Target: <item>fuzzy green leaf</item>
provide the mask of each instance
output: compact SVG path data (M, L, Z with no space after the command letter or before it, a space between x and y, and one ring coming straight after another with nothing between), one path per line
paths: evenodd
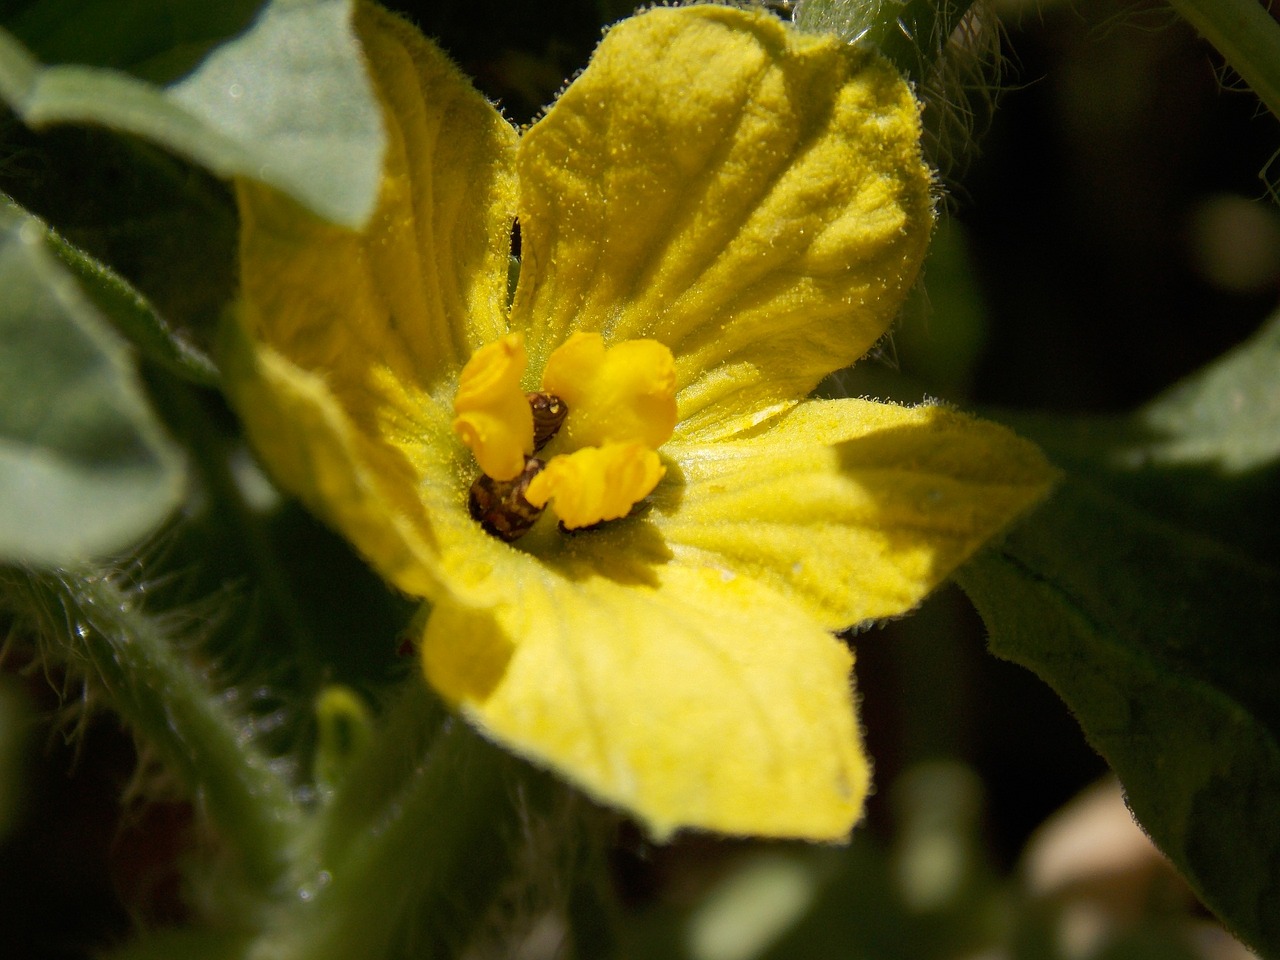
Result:
M1056 462L1078 476L1087 477L1148 512L1188 530L1225 543L1249 557L1276 566L1280 565L1280 543L1271 524L1258 522L1273 510L1280 484L1280 350L1280 314L1249 341L1176 386L1133 416L1065 418L1022 415L1002 418L1046 448Z
M203 0L53 0L18 0L12 13L0 18L0 23L40 59L52 63L73 63L124 70L152 82L167 82L190 70L211 47L245 30L263 0L225 0L214 5Z
M143 395L126 348L104 322L96 307L47 246L44 225L0 200L0 373L0 559L37 565L63 565L123 548L152 529L176 506L183 489L183 464L173 444L164 437Z
M376 200L384 141L379 113L350 23L352 0L277 0L268 4L246 32L214 49L190 74L176 84L161 87L119 70L87 65L43 65L10 33L0 29L0 96L31 126L70 122L96 124L144 137L221 175L251 177L280 188L323 217L356 227L371 213Z
M116 272L50 231L48 237L51 248L77 279L85 293L122 334L147 358L186 380L204 386L217 386L219 377L218 371L210 358L177 333L156 311L147 300Z
M1280 453L1280 323L1280 315L1269 322L1254 338L1168 392L1140 413L1139 422L1163 441L1153 445L1151 463L1156 466L1205 464L1215 466L1222 475L1236 475L1275 464Z
M1071 474L1056 495L994 551L976 560L958 578L987 622L992 652L1033 669L1071 705L1089 740L1119 773L1135 816L1211 908L1238 934L1268 956L1280 954L1280 863L1280 673L1280 570L1275 563L1274 527L1262 514L1237 509L1242 489L1258 502L1274 505L1280 482L1276 457L1280 450L1280 325L1274 322L1256 338L1127 420L1019 421Z

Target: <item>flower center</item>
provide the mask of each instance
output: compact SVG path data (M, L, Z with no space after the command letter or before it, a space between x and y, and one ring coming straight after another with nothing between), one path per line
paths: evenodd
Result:
M578 529L622 517L655 488L665 471L655 450L672 435L676 420L674 358L666 346L651 340L628 340L606 347L599 333L575 333L548 357L540 392L526 393L520 384L528 362L522 333L512 333L477 350L463 369L454 403L456 434L473 453L483 474L471 487L471 514L492 534L510 542L527 532L549 504L565 529ZM558 453L545 462L532 456L555 437Z

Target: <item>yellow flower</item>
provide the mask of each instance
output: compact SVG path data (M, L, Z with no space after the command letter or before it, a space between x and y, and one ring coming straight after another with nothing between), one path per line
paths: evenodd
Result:
M227 379L251 437L277 479L344 534L392 584L432 605L420 646L427 680L482 732L640 818L658 837L684 825L738 833L836 839L859 818L869 781L851 686L852 655L833 631L906 612L983 542L1046 492L1051 473L1037 451L1004 430L939 407L805 399L821 377L861 356L885 331L917 273L933 223L929 173L920 160L918 107L904 81L877 56L824 37L798 34L764 13L714 5L652 9L611 29L585 71L535 125L520 136L412 26L371 5L357 7L357 28L384 107L389 138L379 209L362 233L323 223L260 184L239 183L243 306L228 342ZM515 220L522 266L513 299L507 281Z

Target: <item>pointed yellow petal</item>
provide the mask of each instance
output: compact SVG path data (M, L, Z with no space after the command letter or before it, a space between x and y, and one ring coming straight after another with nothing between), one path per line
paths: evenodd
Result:
M528 360L522 334L513 332L476 350L463 369L454 401L454 429L462 441L473 453L481 471L497 481L513 480L524 469L526 456L534 452L534 426L532 409L520 382Z
M655 507L646 516L679 563L712 566L756 578L803 604L822 625L835 629L908 611L979 547L1046 494L1056 475L1037 448L1002 427L937 406L909 408L858 400L802 403L778 422L748 438L707 444L670 442L662 451L669 459L668 477L649 498Z
M547 351L574 330L601 331L610 341L646 337L669 345L676 357L682 435L703 439L732 434L802 398L823 375L856 359L885 331L916 274L933 222L929 173L920 160L918 108L906 83L881 59L829 37L795 33L767 14L714 5L653 9L612 28L585 71L521 141L518 159L523 266L512 322L529 330L532 371L540 371Z
M563 400L570 411L563 428L568 448L635 441L656 449L670 438L676 422L674 358L665 346L652 340L627 340L606 348L599 333L575 333L550 355L542 378L543 389Z
M432 612L421 650L429 680L487 734L536 762L547 764L599 799L633 812L660 838L685 825L735 833L831 840L844 837L859 817L869 778L856 724L850 684L851 658L846 648L790 604L758 584L713 572L671 568L656 570L653 585L626 584L599 577L563 578L531 562L529 572L497 606L482 608L444 602Z
M571 530L625 517L635 505L652 491L666 472L656 452L637 442L583 448L570 454L555 456L529 484L524 497L535 507L545 507L549 500L554 511L565 527Z
M343 404L368 400L370 370L388 367L397 380L414 383L444 402L451 400L452 377L476 348L504 333L510 229L516 190L512 167L516 134L434 45L404 21L368 3L356 4L356 26L383 109L389 138L378 209L363 232L349 231L320 221L262 185L240 180L242 289L251 336L265 341L304 370L322 371Z

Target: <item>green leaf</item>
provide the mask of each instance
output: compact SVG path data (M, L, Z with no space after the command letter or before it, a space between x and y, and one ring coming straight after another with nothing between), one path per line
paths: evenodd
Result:
M244 30L261 4L261 0L225 0L219 3L196 0L17 0L15 10L0 23L42 60L53 63L73 63L126 70L143 79L164 83L190 70L209 48Z
M204 386L218 386L219 372L210 358L175 332L146 299L113 270L85 253L50 230L47 238L52 249L76 278L92 301L123 335L146 357L186 380Z
M1129 419L1016 420L1072 473L1054 497L1009 536L1004 545L971 563L958 577L987 623L992 652L1033 669L1071 706L1091 743L1118 772L1135 816L1207 903L1238 935L1269 956L1280 953L1280 736L1280 570L1274 565L1274 505L1279 488L1276 457L1280 450L1280 324L1274 321L1260 335ZM1242 488L1266 505L1266 513L1241 511L1234 505Z
M1000 417L1021 432L1038 441L1058 463L1078 475L1089 478L1145 510L1183 528L1226 543L1243 554L1268 564L1280 564L1280 542L1270 524L1258 522L1273 510L1280 484L1280 351L1280 318L1278 314L1253 338L1178 385L1132 416L1067 418L1023 415Z
M183 465L175 447L165 438L147 404L126 349L66 269L48 249L45 227L8 203L0 202L0 375L0 560L38 565L63 565L121 549L147 533L175 507L183 491Z
M1171 6L1217 48L1229 65L1244 79L1273 114L1280 118L1280 25L1276 24L1268 6L1253 0L1171 0Z
M11 162L0 164L0 189L26 211L39 216L55 233L55 252L70 265L99 307L124 330L130 327L124 315L139 306L127 304L140 294L169 327L161 339L179 339L165 348L181 366L190 367L192 345L207 353L222 315L235 294L237 225L233 190L192 163L136 138L119 136L104 128L64 126L37 133L11 121L4 132L4 150ZM105 263L131 288L119 295L98 296L113 284L100 274ZM126 335L152 359L175 368L149 350L135 328ZM62 239L93 259L85 265L57 240ZM179 371L182 378L203 382L203 375L192 369Z
M1163 440L1152 445L1151 464L1158 466L1212 463L1225 475L1236 475L1275 463L1280 454L1280 321L1277 315L1252 339L1162 396L1139 414L1139 421Z
M141 136L226 176L244 176L272 184L327 219L357 227L371 214L376 200L385 138L377 106L350 23L352 0L274 0L245 33L213 50L187 78L163 88L118 70L83 65L42 65L12 34L0 29L0 94L29 126L71 122L96 124Z

